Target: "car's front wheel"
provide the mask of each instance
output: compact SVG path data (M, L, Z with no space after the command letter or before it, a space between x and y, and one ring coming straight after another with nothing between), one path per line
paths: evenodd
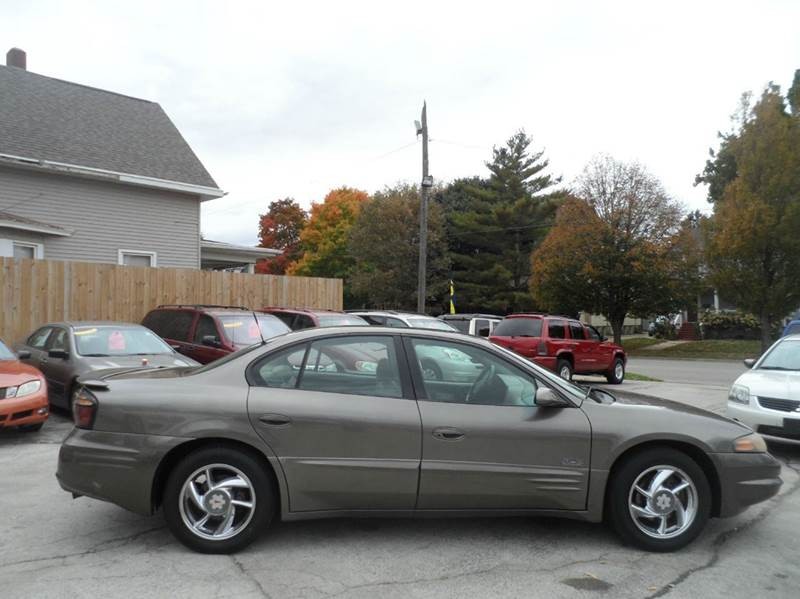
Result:
M178 463L168 478L163 497L164 516L168 526L177 539L189 548L202 553L233 553L249 545L269 524L275 511L275 492L273 483L263 464L249 453L225 446L210 446L191 453Z
M615 473L609 484L607 497L609 518L615 529L625 541L646 550L664 552L680 549L695 539L705 527L710 515L712 499L710 486L704 473L694 460L684 453L664 446L644 451L625 461Z

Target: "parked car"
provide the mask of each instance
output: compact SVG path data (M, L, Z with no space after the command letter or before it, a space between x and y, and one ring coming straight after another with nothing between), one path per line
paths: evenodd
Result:
M606 516L625 540L652 551L677 550L698 536L711 516L729 517L776 494L781 486L780 463L767 453L764 439L742 424L697 408L651 398L618 399L605 391L580 388L508 350L474 337L437 331L380 327L335 329L316 328L281 336L198 369L104 373L82 377L73 412L75 427L61 445L57 474L61 487L75 496L88 495L146 515L161 507L171 532L188 547L205 553L231 553L251 543L277 517L287 520L360 515L502 515L557 515L597 522ZM463 352L479 365L470 381L425 380L419 367L421 347ZM333 349L382 354L375 370L344 372L315 368L313 356Z
M783 337L794 334L800 334L800 319L796 320L792 320L787 323L783 330L781 336Z
M260 311L277 317L292 330L299 330L316 327L347 326L363 326L367 324L363 319L344 312L329 310L321 310L274 307L264 307Z
M18 427L22 431L31 432L40 431L49 414L46 380L40 371L20 361L27 356L26 352L14 353L0 339L0 428Z
M739 376L732 386L729 395L726 415L749 426L759 432L774 436L800 440L800 335L790 335L777 340L760 359L745 359L745 364L750 370Z
M50 323L37 329L25 341L15 345L22 361L39 369L46 379L49 402L53 406L70 409L76 381L79 376L101 369L160 368L195 366L200 365L192 359L180 355L152 331L138 324L111 322L97 322L82 321Z
M484 314L445 314L437 317L446 322L461 332L471 335L483 337L489 337L495 327L503 318L499 316Z
M518 314L507 316L495 329L489 340L507 348L558 374L564 379L571 380L573 374L603 374L611 384L620 384L624 379L626 364L626 355L622 347L610 342L595 329L576 320L561 316L537 314Z
M276 317L255 312L245 307L206 305L162 305L151 311L144 317L142 324L164 339L175 349L182 354L202 364L206 364L245 347L287 332L291 330Z
M367 321L370 325L377 326L385 326L397 328L415 328L448 331L457 331L458 329L450 324L436 318L422 314L393 311L384 311L372 310L358 311L349 311L349 313L360 317Z

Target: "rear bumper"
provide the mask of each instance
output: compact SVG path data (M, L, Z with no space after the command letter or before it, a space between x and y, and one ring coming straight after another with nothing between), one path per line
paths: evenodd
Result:
M727 517L733 516L743 511L749 506L765 501L778 493L783 482L780 476L781 465L775 458L768 453L720 453L711 455L718 467L721 491L720 517Z
M4 399L0 400L0 428L7 427L12 427L37 424L46 421L49 415L49 406L46 391L19 398Z
M126 509L145 515L151 514L153 510L152 487L158 465L169 450L187 440L183 438L86 430L74 428L63 442L60 450L56 476L61 487L74 495L84 495L97 499L114 503Z

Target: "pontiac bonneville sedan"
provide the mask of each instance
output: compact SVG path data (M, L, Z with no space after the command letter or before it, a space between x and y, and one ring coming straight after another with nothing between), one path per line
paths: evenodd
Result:
M767 451L764 440L745 425L693 407L652 399L618 399L603 390L578 387L517 355L481 339L448 332L377 327L308 329L276 337L203 367L99 372L82 377L73 405L74 428L61 446L57 476L65 491L109 501L144 515L161 508L169 528L182 543L201 553L231 553L249 545L274 519L295 520L325 517L477 516L548 515L598 522L606 518L625 541L654 552L680 549L699 535L711 517L729 517L778 493L780 465ZM427 376L420 362L450 352L462 352L473 364L471 379L450 380ZM322 356L357 355L364 359L322 367ZM375 363L373 368L357 368L359 362Z

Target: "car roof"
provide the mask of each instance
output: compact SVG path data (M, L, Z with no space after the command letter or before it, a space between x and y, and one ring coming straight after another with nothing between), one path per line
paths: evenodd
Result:
M410 312L404 312L388 310L384 311L378 310L355 310L353 311L348 311L349 314L358 315L363 314L381 316L394 316L410 318L428 318L432 319L436 318L425 314Z
M160 305L153 309L153 311L160 310L192 310L206 313L225 312L248 312L252 311L251 309L243 306L207 305L201 304L177 304L173 305Z
M131 322L117 321L88 320L84 321L68 321L50 322L37 327L35 330L45 327L51 327L56 326L72 328L89 327L97 327L120 326L144 328L140 324Z
M329 309L303 308L298 308L274 306L267 306L258 310L263 312L270 311L277 311L291 313L297 313L315 315L344 314L347 313L342 311Z
M444 314L438 317L444 320L468 320L477 318L496 319L501 319L505 317L497 315L478 313L462 313L460 314Z
M334 326L330 327L317 327L292 331L281 336L273 338L273 342L284 338L288 343L303 339L312 339L317 337L346 336L356 337L365 336L398 335L418 337L424 337L439 338L463 342L468 342L486 347L495 347L492 343L482 338L463 334L458 331L446 331L433 329L413 328L403 328L379 326L360 327L344 326Z
M506 318L553 318L575 321L576 322L580 322L579 319L572 317L563 315L544 313L520 313L516 314L512 314L505 317Z

